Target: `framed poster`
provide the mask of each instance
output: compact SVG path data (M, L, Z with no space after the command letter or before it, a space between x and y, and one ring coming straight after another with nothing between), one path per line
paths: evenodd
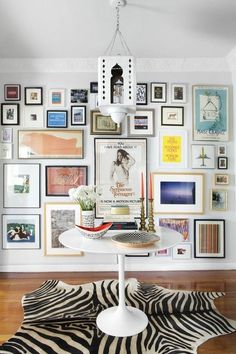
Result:
M215 167L215 146L213 145L193 145L191 146L192 156L192 168L203 169L214 169Z
M194 85L193 88L193 139L196 140L223 141L228 141L229 137L229 108L228 110L229 100L228 98L229 94L229 86L214 86L206 85L198 86Z
M174 131L166 130L159 130L159 166L167 168L187 168L187 153L188 149L187 140L187 131L183 130L172 130Z
M1 129L1 142L4 143L12 143L13 139L13 129L11 128L5 128L5 127Z
M20 116L20 107L19 103L14 103L16 104L11 103L7 104L6 103L2 103L1 106L1 124L4 125L18 125L20 124L19 120Z
M186 103L186 94L187 88L186 84L178 84L176 83L171 85L171 102L174 103Z
M23 125L24 127L31 128L42 128L44 125L44 111L43 106L25 106L24 108Z
M136 105L147 105L147 83L137 83L136 90Z
M161 125L164 126L183 126L184 124L184 107L168 106L162 106L161 109Z
M21 85L17 84L5 84L4 87L4 100L7 101L20 101L21 99Z
M86 125L86 106L79 106L75 105L77 106L71 106L71 125L73 126L82 125Z
M71 89L71 103L88 103L88 90L86 89Z
M136 110L136 113L127 117L128 131L128 136L144 137L149 136L154 136L155 122L155 113L154 109L144 109L146 110L139 109L141 110Z
M7 143L0 143L0 159L12 159L13 157L13 144Z
M90 134L93 135L121 135L122 124L118 125L112 120L111 116L104 116L104 115L100 113L100 111L91 110L90 130Z
M226 211L227 209L228 190L218 189L211 189L210 192L210 209L213 211Z
M47 110L47 128L66 128L68 124L67 118L68 114L68 112L63 110L57 110L55 111L51 110Z
M159 221L159 225L176 231L182 234L183 238L183 242L188 241L189 241L189 221L188 219L180 218L160 218Z
M25 105L42 105L43 103L43 88L41 87L25 87Z
M4 183L3 204L4 208L40 208L40 164L17 164L3 164L3 179Z
M46 196L68 196L68 190L71 188L75 188L81 185L87 185L87 170L88 170L87 166L73 166L69 165L63 166L58 166L52 165L54 166L45 166L46 188Z
M110 214L111 206L120 205L128 205L130 209L130 214L135 217L140 217L140 198L141 176L142 172L144 180L146 180L147 159L147 143L146 139L134 139L128 138L121 139L109 138L105 139L95 138L95 185L101 187L102 193L100 198L96 205L96 215L98 218L102 217L106 214ZM146 183L144 189L144 197L146 194Z
M158 83L152 82L151 85L151 97L150 101L154 103L163 103L167 101L167 83Z
M48 105L51 107L65 107L66 103L66 90L64 89L60 89L61 88L57 89L49 89L48 92Z

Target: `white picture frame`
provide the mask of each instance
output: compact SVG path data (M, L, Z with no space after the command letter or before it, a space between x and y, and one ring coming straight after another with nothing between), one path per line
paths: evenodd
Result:
M163 129L159 131L159 146L158 163L159 167L170 168L187 168L188 164L188 136L186 130L171 130Z
M192 257L192 245L189 243L182 243L178 245L173 247L172 252L172 259L185 260L191 259Z
M24 107L23 122L23 126L27 128L43 128L44 126L44 111L43 106L26 106Z
M13 141L13 130L12 128L2 127L1 130L1 142L4 143L12 143Z
M132 115L128 116L127 120L128 130L128 136L143 137L154 136L155 130L155 113L154 109L138 109L134 115Z
M1 143L0 146L0 159L5 160L12 159L13 157L13 145L9 143Z
M48 90L48 106L51 107L65 107L66 105L66 89L62 88L53 88Z
M191 144L191 160L192 168L195 169L214 169L215 167L215 146L213 145L197 145L193 144L192 146Z

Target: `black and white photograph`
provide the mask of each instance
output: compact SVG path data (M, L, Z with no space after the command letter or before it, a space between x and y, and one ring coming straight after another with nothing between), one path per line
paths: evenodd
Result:
M1 124L4 125L19 125L20 123L20 104L16 103L6 104L8 103L2 103L1 106Z
M88 103L88 90L86 89L71 89L71 102L72 104L77 103Z

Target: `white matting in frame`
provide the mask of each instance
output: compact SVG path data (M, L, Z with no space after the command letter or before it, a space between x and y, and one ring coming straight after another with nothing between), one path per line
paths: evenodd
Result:
M25 106L24 108L23 125L24 127L29 128L42 128L44 125L44 110L42 106Z
M188 156L187 131L183 130L176 130L172 131L168 130L159 130L159 167L172 168L187 168Z

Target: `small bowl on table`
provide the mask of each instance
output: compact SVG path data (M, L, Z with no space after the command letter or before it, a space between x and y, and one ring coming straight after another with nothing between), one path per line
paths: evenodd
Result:
M81 226L82 225L75 225L75 226L84 237L92 239L98 239L104 236L108 230L109 230L112 225L112 222L108 222L110 223L105 223L93 228Z

